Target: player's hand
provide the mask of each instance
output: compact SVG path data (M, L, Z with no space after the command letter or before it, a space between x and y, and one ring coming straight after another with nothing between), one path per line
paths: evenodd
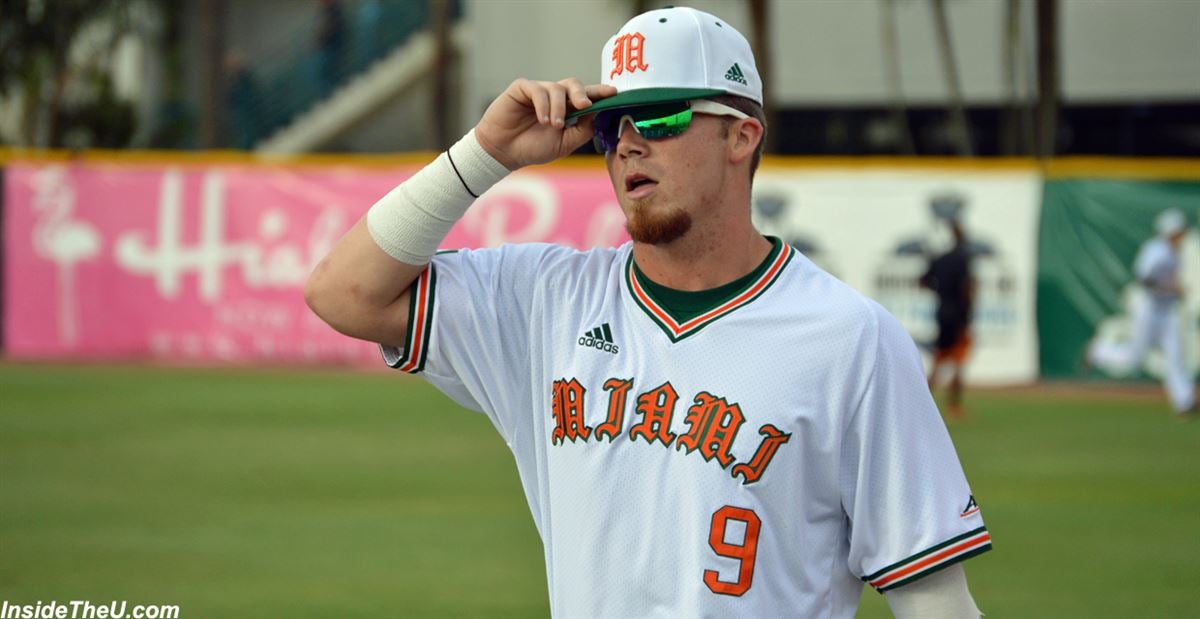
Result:
M509 169L514 170L527 165L546 163L571 153L590 140L593 135L592 115L582 118L572 126L567 126L566 117L569 111L590 107L593 101L615 95L615 87L602 85L584 85L575 77L555 82L518 79L492 102L475 128L475 136L486 151Z

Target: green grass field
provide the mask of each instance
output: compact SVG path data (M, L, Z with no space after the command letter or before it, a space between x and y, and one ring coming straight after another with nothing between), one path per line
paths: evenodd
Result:
M42 600L127 600L131 604L179 604L183 619L215 617L537 617L548 614L541 549L508 451L485 417L463 411L421 381L394 374L294 371L169 369L0 364L0 599L26 604ZM1200 421L1176 422L1158 392L1027 390L970 394L970 419L949 426L994 540L995 550L966 563L974 596L990 619L1012 617L1193 617L1200 584ZM866 591L860 617L890 617L882 596Z

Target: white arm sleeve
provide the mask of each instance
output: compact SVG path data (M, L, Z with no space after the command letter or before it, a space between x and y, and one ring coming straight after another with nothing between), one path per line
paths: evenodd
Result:
M956 564L914 582L889 591L885 595L894 616L898 619L977 619L982 616L970 594L962 564Z
M422 265L428 263L450 230L476 198L507 175L509 171L482 148L472 130L434 161L380 199L367 213L367 227L375 243L395 260L411 265Z

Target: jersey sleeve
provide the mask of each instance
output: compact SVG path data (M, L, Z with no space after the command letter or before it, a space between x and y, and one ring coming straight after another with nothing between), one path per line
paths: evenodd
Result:
M1170 295L1174 292L1172 288L1175 283L1175 276L1171 250L1166 241L1157 238L1149 241L1141 248L1135 260L1134 267L1134 273L1137 280L1144 285L1153 293L1161 295Z
M1157 266L1160 261L1157 254L1155 245L1152 241L1144 244L1139 250L1134 263L1134 275L1136 279L1143 282L1153 280L1156 274Z
M421 375L438 389L464 407L487 414L508 439L513 421L503 415L530 409L528 388L531 367L528 347L531 307L540 264L547 245L506 245L496 249L464 250L437 254L412 287L409 325L403 348L380 346L386 363L395 369Z
M958 459L953 444L928 389L918 351L907 333L891 315L872 301L876 330L874 359L868 356L864 390L848 421L843 438L840 482L843 506L850 522L849 568L881 593L909 583L991 548L991 540Z

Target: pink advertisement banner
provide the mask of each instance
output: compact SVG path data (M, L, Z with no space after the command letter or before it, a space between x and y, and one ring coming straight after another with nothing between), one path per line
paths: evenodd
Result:
M90 163L12 164L6 168L4 187L4 349L12 359L120 359L207 363L376 363L377 347L337 334L310 313L302 297L303 282L316 263L371 204L416 170L336 167L182 166ZM480 198L443 244L445 248L489 247L508 242L553 242L584 248L625 242L624 220L605 173L597 170L554 168L514 174Z

